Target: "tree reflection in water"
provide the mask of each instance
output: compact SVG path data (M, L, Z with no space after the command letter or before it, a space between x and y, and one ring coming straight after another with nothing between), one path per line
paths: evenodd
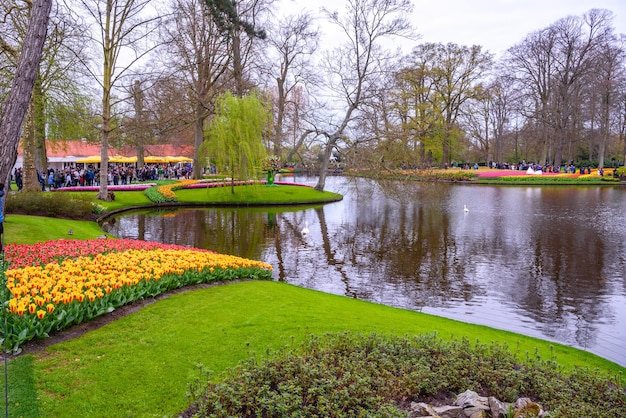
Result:
M327 189L344 194L343 201L316 207L234 209L214 208L124 214L108 229L113 235L188 245L265 261L273 264L275 279L301 286L399 307L417 310L541 337L589 349L621 364L626 365L626 244L626 191L622 188L574 187L502 187L395 182L379 182L362 179L328 178ZM305 238L300 232L307 220L310 231ZM468 214L462 213L465 204L472 209ZM297 181L315 184L315 179Z

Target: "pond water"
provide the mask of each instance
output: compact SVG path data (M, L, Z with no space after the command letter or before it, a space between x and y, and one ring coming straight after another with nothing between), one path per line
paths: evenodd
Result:
M517 187L437 184L329 177L325 189L343 194L343 201L315 207L280 207L239 209L211 208L126 213L112 219L105 229L116 236L192 246L264 261L273 265L275 279L304 287L526 334L585 349L626 367L626 189L622 187ZM317 178L284 178L282 180L315 185ZM306 225L309 233L301 233Z

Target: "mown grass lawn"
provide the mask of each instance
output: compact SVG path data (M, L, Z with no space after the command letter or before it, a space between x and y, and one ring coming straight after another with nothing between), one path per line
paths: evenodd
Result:
M339 200L343 197L339 194L326 191L321 192L309 187L290 185L281 185L273 187L268 187L260 184L241 186L235 186L233 194L229 186L219 187L184 189L174 190L178 203L183 204L187 203L212 205L211 204L251 205L304 204L312 204ZM115 201L105 202L95 200L96 193L93 194L94 201L109 211L127 207L146 206L154 205L142 191L115 191Z
M589 353L560 345L511 333L300 288L278 282L243 282L177 294L75 339L54 345L38 353L24 355L10 361L8 370L9 384L9 416L40 417L140 417L171 416L185 409L188 404L185 395L188 386L199 374L197 365L202 364L214 372L214 379L219 379L220 373L251 356L263 356L268 350L298 343L308 334L349 331L360 333L378 332L399 335L436 332L443 338L464 337L484 343L495 341L506 342L513 351L524 357L539 354L546 358L553 358L567 369L579 366L624 375L625 369ZM11 243L32 243L67 237L69 228L73 231L71 238L88 239L103 234L96 223L9 214L5 221L5 241ZM272 195L274 202L312 202L321 196L313 189L295 186L262 188L254 186L241 193L241 202L253 200L260 202ZM229 200L230 188L194 189L177 191L180 201ZM116 192L116 201L103 203L109 209L147 205L142 192ZM4 396L0 404L5 407Z
M546 358L553 357L568 369L576 365L623 373L624 369L588 353L544 341L483 327L300 288L283 283L254 281L231 284L174 295L76 339L54 345L41 353L25 355L10 362L10 416L75 417L133 416L138 417L171 416L187 408L185 396L188 384L199 375L198 364L202 364L219 378L220 373L251 356L262 356L269 350L301 342L306 335L348 330L359 333L408 334L437 332L442 338L469 336L470 340L485 343L493 341L505 342L521 356L534 356L539 353Z
M105 234L96 222L53 218L35 216L12 214L8 214L5 218L4 224L5 232L5 243L29 244L56 239L66 238L81 239L92 239ZM68 235L71 229L72 235Z
M235 187L235 193L232 193L230 186L212 188L188 189L176 190L176 194L180 202L188 202L201 203L205 202L226 203L240 205L280 204L311 203L341 200L341 195L327 191L321 192L309 187L286 185L267 186L259 184Z

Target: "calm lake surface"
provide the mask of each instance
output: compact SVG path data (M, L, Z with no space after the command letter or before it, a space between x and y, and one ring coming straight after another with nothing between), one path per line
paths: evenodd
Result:
M343 194L343 201L317 207L236 209L216 208L126 213L112 220L105 229L116 236L192 246L264 261L273 265L275 279L304 287L512 331L586 349L626 367L626 187L518 187L413 183L330 177L325 189ZM316 178L285 177L282 181L316 185ZM306 224L309 234L300 233Z

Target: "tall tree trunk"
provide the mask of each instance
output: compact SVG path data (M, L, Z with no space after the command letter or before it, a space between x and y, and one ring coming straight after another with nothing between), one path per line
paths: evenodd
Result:
M233 75L235 83L235 95L239 97L243 97L244 92L243 79L243 68L241 54L241 45L240 34L238 30L233 30L231 34L232 36L232 46L233 68Z
M320 175L317 183L315 189L319 191L324 191L325 185L325 181L332 151L336 144L339 137L336 135L334 135L329 138L329 141L326 146L324 152L323 160L321 164L320 171Z
M451 140L450 127L448 124L445 129L442 147L442 161L444 164L448 164L451 162L450 157L450 146Z
M200 161L200 148L204 139L204 123L206 112L202 103L198 102L195 107L194 138L194 151L192 173L192 177L197 180L202 178L202 172L201 168L205 163Z
M45 107L44 102L45 100L43 88L40 77L38 77L35 82L32 97L34 113L35 142L36 156L36 165L41 171L45 171L48 167L48 159L46 145Z
M611 92L605 92L605 96L601 106L601 112L600 133L599 137L598 158L598 168L604 168L604 162L606 151L606 146L609 140L610 134L610 114Z
M35 119L34 113L34 104L32 99L31 104L25 120L22 138L23 158L23 189L26 191L40 191L41 189L37 172L37 168L35 163L36 159Z
M134 101L135 118L136 126L136 132L135 137L137 157L137 166L141 169L144 165L144 150L146 131L144 115L144 94L141 88L141 84L139 80L135 80L133 86L132 92Z
M277 83L278 95L277 93L278 99L276 114L277 112L276 120L274 125L273 152L276 155L280 156L280 150L283 139L283 129L285 109L286 105L285 90L285 79L286 75L285 73L287 66L285 66L285 69L281 75L281 77L276 78Z
M113 82L112 78L115 67L114 40L111 37L111 26L115 24L111 20L113 6L110 0L106 4L107 10L105 16L105 23L102 29L104 34L103 45L103 85L102 102L102 117L100 133L101 141L100 184L97 198L106 201L110 199L108 192L108 152L111 116L111 91Z
M52 0L34 0L31 10L28 28L9 95L5 103L0 121L0 182L8 183L12 169L16 161L20 136L23 122L29 106L32 92L38 70L46 35Z
M103 112L102 119L102 125L100 133L101 139L101 150L100 182L99 191L97 198L105 201L110 200L108 193L108 153L110 126L110 112L111 110L109 97L110 89L105 89L103 96L103 103L102 108Z
M289 150L286 161L289 162L293 161L293 157L298 153L299 149L303 144L307 136L314 132L313 130L309 130L307 129L302 132L298 140L294 145L292 149Z

